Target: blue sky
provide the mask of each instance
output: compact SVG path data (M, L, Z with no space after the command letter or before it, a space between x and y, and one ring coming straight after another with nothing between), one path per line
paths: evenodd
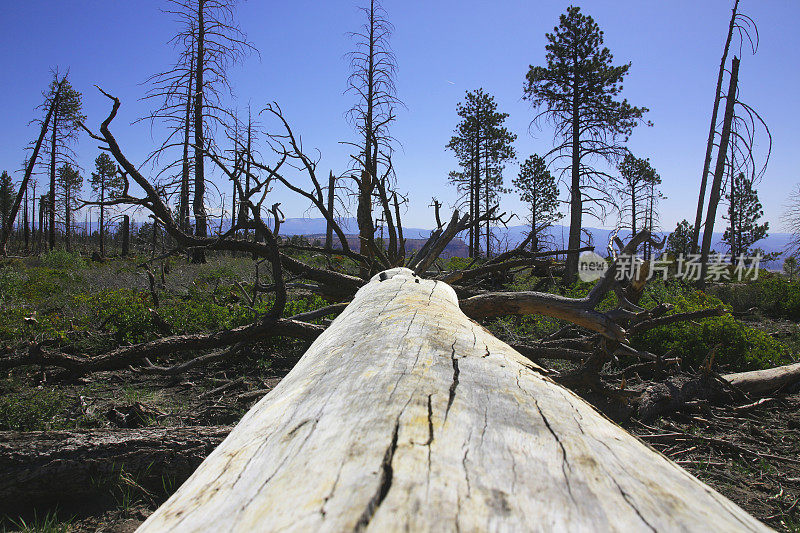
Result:
M521 97L524 77L529 65L544 64L545 37L571 2L553 1L387 0L383 3L396 30L391 42L398 61L398 95L406 104L392 130L402 146L395 158L400 189L410 193L411 204L405 218L406 226L431 227L434 219L427 206L434 195L450 206L457 197L446 176L457 164L445 147L457 122L455 107L466 91L481 87L495 96L500 110L511 114L507 125L519 136L515 146L520 159L551 149L552 132L528 128L534 113ZM32 0L4 3L0 35L3 107L0 134L0 169L18 170L27 144L38 133L28 124L50 78L49 67L69 68L73 86L84 93L84 109L90 126L96 128L108 112L108 101L93 88L94 83L119 97L124 104L112 128L131 159L141 162L158 141L161 131L132 121L148 112L150 103L140 101L149 75L168 67L177 54L167 43L177 24L161 11L164 1ZM633 105L649 106L654 128L638 127L628 145L635 154L649 158L663 178L662 227L671 230L679 219L693 219L719 61L732 1L593 0L577 4L598 22L617 63L633 62L623 93ZM343 116L354 99L346 93L348 34L363 23L355 0L272 2L249 0L238 7L239 24L260 52L230 71L236 94L229 103L232 107L261 109L269 101L278 102L306 147L321 150L320 174L344 171L348 164L348 148L340 142L353 140L355 135ZM800 180L793 156L800 151L794 125L800 124L797 88L800 84L800 35L795 26L800 16L800 3L790 0L742 0L741 9L757 21L762 39L756 56L744 52L740 72L741 98L762 113L774 136L772 161L758 190L773 231L781 231L780 218L788 193ZM81 165L89 171L98 152L95 142L84 136L77 148ZM308 205L280 191L274 191L287 216L302 216ZM513 193L503 197L502 208L523 215L525 211ZM518 168L511 164L506 171L507 185ZM588 219L586 225L601 225Z

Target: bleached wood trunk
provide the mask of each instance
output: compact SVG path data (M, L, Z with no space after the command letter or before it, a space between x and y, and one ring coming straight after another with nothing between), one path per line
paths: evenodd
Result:
M800 382L800 363L791 364L768 369L737 373L722 376L733 385L747 393L758 394L773 392L784 387Z
M348 307L314 343L286 378L254 407L181 488L142 525L139 531L471 531L665 531L692 530L719 531L768 530L760 522L594 410L576 395L547 378L540 369L463 314L450 285L416 278L406 269L392 269L362 288Z

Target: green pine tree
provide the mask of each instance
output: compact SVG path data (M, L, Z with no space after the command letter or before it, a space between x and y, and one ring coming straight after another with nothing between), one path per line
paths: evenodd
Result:
M631 229L631 234L635 235L637 231L648 227L648 215L646 207L648 196L654 187L661 183L661 178L650 164L649 159L638 158L628 151L618 167L622 181L617 186L618 193L622 200L621 214L628 220L622 224Z
M0 233L6 231L5 225L9 219L14 199L14 189L13 182L7 171L3 171L0 177Z
M766 237L769 227L768 222L758 223L763 215L763 208L758 198L757 191L753 187L753 181L743 173L739 173L732 181L730 189L726 197L729 203L728 213L725 218L730 222L723 236L723 242L729 246L732 262L736 262L739 255L748 255L752 253L752 245Z
M100 206L99 237L101 257L105 257L104 234L105 236L105 202L119 196L122 192L124 184L124 180L117 172L117 168L111 158L107 153L103 152L96 158L95 162L96 172L92 174L89 181L96 198Z
M546 66L531 66L526 77L523 96L537 109L543 108L535 118L534 124L542 117L555 126L556 136L560 141L552 152L555 159L566 161L560 170L570 176L570 229L568 245L570 249L577 250L581 243L582 217L584 212L594 213L595 208L602 210L609 199L605 173L589 167L590 160L599 158L614 162L626 151L622 145L648 109L631 106L625 99L619 100L623 78L628 74L630 63L618 66L612 65L613 57L609 49L603 46L603 33L591 17L581 13L580 8L572 6L560 18L559 26L546 35ZM578 252L568 254L564 280L569 283L576 279Z
M499 203L499 194L506 191L503 187L503 171L507 162L516 156L512 144L516 139L516 135L510 132L503 124L509 115L498 111L494 97L480 89L466 92L464 101L457 104L457 113L461 119L450 141L446 147L454 152L462 170L451 172L450 180L469 202L469 212L474 223L469 230L469 247L471 256L479 256L481 229L476 221L493 207ZM486 254L490 256L491 250L490 220L486 219L485 224Z
M61 205L64 210L65 243L67 251L71 251L71 241L72 215L77 203L77 196L83 184L83 178L78 171L68 164L63 164L58 170L57 182Z
M513 180L513 184L520 193L520 199L530 207L531 245L531 251L539 251L540 241L540 234L563 215L557 211L558 205L558 189L555 179L547 168L546 161L535 153L521 165L518 177Z
M55 202L58 196L56 190L59 185L58 174L63 166L72 166L75 159L73 145L77 142L81 129L79 124L87 119L82 113L82 96L80 92L74 89L66 78L61 78L55 73L48 91L45 95L47 106L53 101L61 83L61 88L58 103L55 107L50 126L50 135L49 144L46 148L48 159L47 164L49 175L49 193L48 198L51 203L48 207L49 248L53 249L55 245L55 231L56 209ZM64 235L69 240L69 231ZM67 242L67 249L71 245Z
M668 236L665 251L675 259L681 254L685 256L691 252L693 247L693 228L686 219L678 223L675 230Z

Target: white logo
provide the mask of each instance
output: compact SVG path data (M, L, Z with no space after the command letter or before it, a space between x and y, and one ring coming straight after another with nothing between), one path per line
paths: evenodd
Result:
M589 282L595 281L602 278L608 268L608 264L604 258L593 252L587 251L580 254L578 264L578 276L582 281Z

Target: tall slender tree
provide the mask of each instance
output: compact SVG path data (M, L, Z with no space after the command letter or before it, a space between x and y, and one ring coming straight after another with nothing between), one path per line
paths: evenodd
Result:
M520 193L520 199L528 205L530 212L529 216L531 237L531 250L535 252L540 249L540 235L563 215L557 211L559 202L558 197L558 188L554 177L547 168L545 160L536 154L532 154L521 166L518 177L513 180L513 184Z
M353 176L357 189L357 207L356 216L362 248L367 256L371 255L374 242L373 203L382 211L382 220L386 223L389 235L388 250L391 258L396 259L399 251L397 228L400 223L392 209L391 202L396 199L394 169L391 162L393 138L389 130L396 117L395 109L402 104L397 97L395 84L396 74L396 60L389 43L394 29L380 1L369 0L366 6L360 8L365 18L365 22L360 30L350 34L354 43L354 49L349 53L351 73L348 79L347 92L356 95L356 102L348 112L348 117L360 138L358 142L352 144L358 152L352 156L357 165Z
M470 215L472 222L469 232L469 247L471 256L480 256L481 229L479 225L482 215L488 214L489 210L499 202L499 194L504 191L503 184L503 171L507 162L516 156L512 143L516 140L516 135L510 132L504 125L509 113L499 113L494 97L485 92L482 88L475 91L468 91L463 102L458 102L456 110L461 120L455 129L454 134L446 148L453 151L462 170L451 172L449 181L457 187L462 196L462 201L468 201ZM486 254L490 254L491 243L490 220L484 216L485 222Z
M65 164L58 168L58 176L57 181L59 198L63 209L64 217L64 240L67 251L71 251L72 221L72 215L77 203L77 198L83 183L83 179L78 170L67 164Z
M99 228L98 232L99 240L99 249L101 257L105 257L105 210L107 200L112 199L120 194L123 190L124 182L120 175L118 174L116 165L108 154L103 151L95 160L95 172L91 174L90 183L91 186L99 205Z
M13 225L23 198L23 191L27 194L28 183L32 176L37 163L39 154L44 142L52 118L59 104L66 77L62 77L57 84L54 94L47 94L45 102L42 107L46 107L47 111L44 118L40 121L36 121L40 126L40 132L38 137L31 147L31 153L26 159L24 166L24 175L20 185L20 189L13 204L8 218L10 219L9 227L13 227ZM0 255L6 256L6 244L10 234L6 232L0 232ZM34 202L36 200L34 184Z
M623 144L648 109L631 106L625 99L620 100L623 78L628 74L630 63L618 66L612 65L613 57L609 49L603 46L603 33L591 17L583 14L578 7L571 6L560 18L559 26L546 35L546 66L531 66L524 86L524 98L530 101L535 109L542 109L534 119L534 123L545 117L555 128L556 146L545 156L568 161L560 170L562 177L567 175L570 194L570 228L568 246L572 252L568 253L564 281L569 282L575 281L584 211L598 217L597 208L603 213L610 200L607 184L608 174L589 164L599 158L615 163L625 152Z
M731 71L722 128L714 173L708 203L701 247L701 273L698 285L705 286L708 258L710 253L717 210L723 187L723 180L728 161L728 150L734 117L740 60L734 55L731 65Z
M711 169L712 155L716 137L718 124L718 114L721 101L723 99L722 88L727 59L734 35L738 30L740 42L749 41L753 53L755 53L758 43L758 31L753 19L738 10L740 0L734 0L726 39L719 67L706 150L700 184L700 190L693 233L693 248L696 253L699 248L700 231L705 202L708 177Z
M47 199L51 202L47 211L49 217L48 226L48 234L49 248L54 249L56 238L56 209L57 169L66 165L71 167L76 166L73 146L77 141L80 130L80 125L86 118L82 113L82 94L72 87L65 75L61 79L58 74L54 72L54 78L46 95L46 103L50 105L55 102L53 113L50 125L50 143L47 147L49 158L48 166L49 176L49 191Z
M621 200L620 211L623 227L628 227L634 236L639 229L649 229L650 214L655 186L661 183L661 178L650 164L649 159L639 158L628 152L624 157L618 168L621 180L616 187Z

